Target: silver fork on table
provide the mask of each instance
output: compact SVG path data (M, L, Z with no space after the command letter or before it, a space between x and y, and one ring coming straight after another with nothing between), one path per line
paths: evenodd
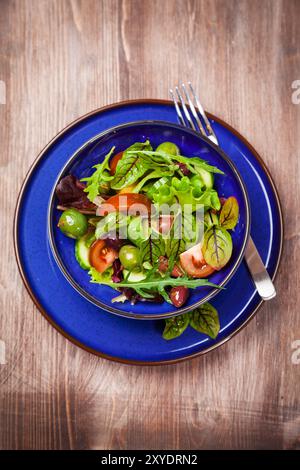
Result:
M178 118L182 126L190 128L211 140L215 145L219 146L218 140L215 133L193 88L191 83L188 81L188 88L182 83L180 87L176 86L174 94L173 88L169 90L174 103ZM250 235L245 252L245 259L255 285L259 294L263 300L270 300L276 296L276 291L273 283L263 263L255 244Z

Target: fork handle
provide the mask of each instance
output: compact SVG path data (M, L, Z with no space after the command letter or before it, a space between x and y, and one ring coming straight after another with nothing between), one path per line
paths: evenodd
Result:
M251 237L250 237L247 244L245 252L245 257L247 265L252 277L254 283L256 287L259 294L263 300L270 300L276 296L276 291L273 283L264 265L256 247Z

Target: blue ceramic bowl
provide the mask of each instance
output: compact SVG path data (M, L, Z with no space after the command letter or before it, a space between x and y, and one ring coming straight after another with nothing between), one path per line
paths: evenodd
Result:
M231 233L233 241L233 253L229 263L222 270L211 275L209 280L220 286L224 286L232 276L242 260L250 229L250 212L247 191L240 175L235 166L225 154L210 141L191 130L174 124L160 121L143 121L121 125L101 133L87 142L73 154L60 173L54 186L50 199L48 213L48 229L49 241L53 255L59 267L66 278L75 289L88 300L109 312L123 316L146 319L164 318L189 311L210 299L220 291L211 287L201 287L190 290L190 296L186 304L180 310L166 302L162 303L138 302L133 306L129 302L114 304L110 301L117 295L115 290L107 286L91 283L88 272L82 269L77 262L74 255L74 240L67 237L56 227L61 212L56 209L57 201L55 195L55 188L59 180L68 174L72 174L79 178L89 176L92 172L93 165L100 162L114 145L117 152L124 150L135 142L149 140L154 148L164 141L171 141L178 145L182 154L191 157L198 156L222 170L225 175L215 175L215 186L220 197L235 196L239 202L240 212L239 221L235 229Z

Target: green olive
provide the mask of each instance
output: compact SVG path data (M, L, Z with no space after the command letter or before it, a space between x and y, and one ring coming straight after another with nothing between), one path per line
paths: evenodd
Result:
M68 237L76 239L81 237L86 233L88 228L88 224L86 216L75 209L66 209L62 214L58 222L58 226L63 233Z
M122 246L119 252L119 258L121 263L126 269L131 270L139 266L139 250L137 247L130 245L125 245L123 246Z
M180 151L177 145L171 142L163 142L157 147L156 151L160 151L176 156L180 154Z
M148 224L148 220L142 219L141 217L137 216L130 221L130 222L128 226L128 239L134 244L138 246L149 237L148 233L149 229Z

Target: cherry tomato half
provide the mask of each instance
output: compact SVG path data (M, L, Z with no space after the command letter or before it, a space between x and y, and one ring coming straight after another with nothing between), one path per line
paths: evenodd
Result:
M168 266L169 262L167 257L163 256L160 256L159 259L159 264L158 268L160 272L164 273L168 270ZM176 264L175 264L172 271L171 276L176 278L178 277L182 277L184 273L183 272L181 268Z
M109 213L117 211L120 212L129 212L131 207L134 205L136 206L132 208L132 212L135 208L137 213L138 212L142 215L147 215L151 210L151 202L149 198L142 194L134 193L123 193L112 196L103 203L97 210L97 215L102 216L106 215ZM138 215L135 213L131 213L128 215Z
M112 248L107 246L104 240L97 240L91 245L89 257L90 263L98 272L103 273L106 269L112 265L114 261L118 258L118 252Z
M124 152L122 151L113 156L111 161L110 164L110 171L111 175L114 175L116 170L117 165L119 161L122 157Z
M152 228L157 231L163 235L167 235L170 231L172 227L174 221L174 217L173 215L161 214L158 219L154 218L151 223L152 224Z
M210 265L206 264L205 260L202 253L201 246L201 242L188 250L184 252L180 256L180 262L181 266L187 274L193 277L198 278L205 278L211 275L215 270Z

